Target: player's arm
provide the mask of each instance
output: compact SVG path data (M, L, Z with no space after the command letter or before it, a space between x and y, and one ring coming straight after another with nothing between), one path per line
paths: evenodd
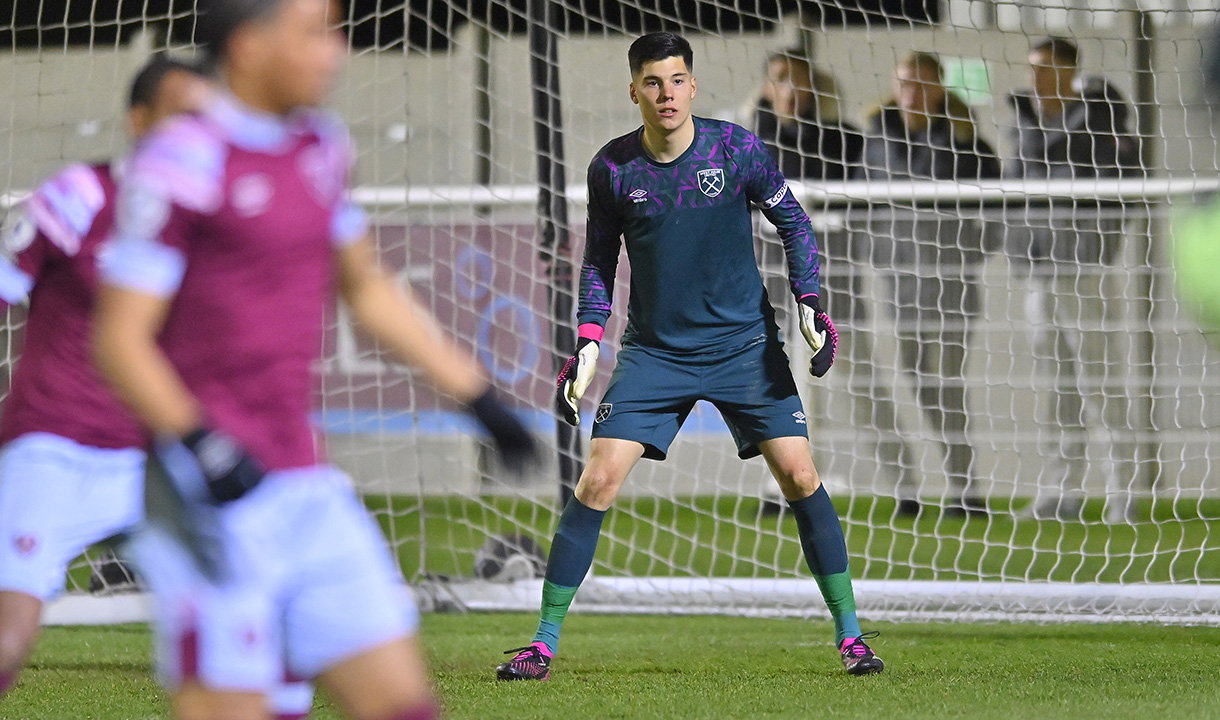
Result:
M82 165L72 165L46 181L9 213L0 229L0 300L10 305L24 304L47 263L57 258L70 257L78 253L82 237L88 233L105 203L105 195L95 169Z
M41 271L48 249L46 237L29 217L24 207L19 206L10 212L0 230L0 300L9 305L21 305L26 303Z
M810 370L812 375L822 377L832 365L838 344L837 330L820 304L820 259L815 235L809 218L791 191L773 158L759 139L748 133L743 145L745 165L749 170L746 186L747 197L760 207L764 215L776 228L783 245L788 266L790 287L798 305L801 330L813 353Z
M557 379L556 408L565 421L574 426L579 425L579 402L593 380L605 327L612 309L614 285L621 246L622 227L614 206L608 167L595 159L588 171L588 208L585 250L580 277L577 318L578 336L575 354L566 362Z
M471 402L489 389L489 384L479 364L443 333L432 315L411 293L402 291L390 276L379 266L373 245L366 237L338 250L339 290L352 316L360 327L386 345L398 358L427 375L438 388L463 402Z
M94 358L100 371L135 414L157 436L183 437L202 424L197 403L158 345L156 339L163 325L170 303L168 298L124 287L104 284L99 290L95 314Z
M479 363L443 332L432 314L410 292L404 292L380 266L372 242L366 237L337 246L339 291L357 325L388 347L399 359L423 372L442 390L464 403L491 435L501 456L511 468L520 469L535 456L535 446L530 432L498 401Z
M220 186L217 176L222 165L213 142L187 133L158 135L145 143L130 162L116 202L115 227L99 257L99 290L94 315L93 357L103 377L155 437L149 464L159 460L177 493L192 503L224 503L239 498L263 480L264 469L229 436L209 426L195 398L156 341L186 270L186 250L198 212L194 205L213 203Z

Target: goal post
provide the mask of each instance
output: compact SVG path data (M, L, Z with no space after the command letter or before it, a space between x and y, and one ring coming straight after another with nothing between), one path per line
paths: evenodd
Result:
M1024 205L1041 201L1079 218L1100 199L1121 208L1124 250L1105 271L1121 280L1119 299L1130 314L1112 321L1155 354L1151 361L1131 362L1108 392L1146 401L1150 425L1115 428L1151 450L1160 475L1142 474L1119 487L1091 475L1083 515L1073 523L1017 517L1037 491L1039 431L1030 404L1032 380L1013 371L1009 354L1020 352L1026 319L1018 294L1029 290L1000 253L993 253L978 271L987 284L984 315L976 320L976 345L1003 347L976 364L965 381L988 392L971 408L989 427L972 433L989 473L987 498L994 514L987 521L900 517L895 511L893 482L875 456L876 428L851 426L843 406L910 391L911 379L892 364L885 378L848 360L837 365L826 381L808 383L812 444L845 524L861 613L871 618L1066 621L1142 621L1216 624L1220 587L1207 569L1216 550L1206 536L1220 509L1211 497L1212 450L1191 451L1214 442L1211 420L1187 421L1182 407L1216 394L1212 355L1174 298L1168 268L1149 264L1152 243L1171 239L1157 234L1172 212L1220 190L1214 178L1153 178L1113 180L859 183L792 183L822 238L851 230L897 208L910 212L939 212L976 219L1002 236L1014 199ZM767 504L778 498L762 464L737 462L728 434L708 407L689 421L666 464L644 462L633 475L607 523L592 577L582 588L575 607L598 612L726 613L820 617L825 613L813 582L805 578L790 518L768 515ZM494 581L422 568L417 589L425 604L438 609L533 610L540 591L539 580L506 576ZM490 517L473 539L524 531L550 537L554 505L542 474L523 488L504 478L475 479L460 506L533 521L514 524ZM531 207L537 191L528 185L407 191L365 189L364 196L426 209L472 198L502 210ZM861 318L840 318L843 335L893 336L894 326L880 310L880 272L862 263ZM786 271L777 239L763 227L759 252L764 278L783 289ZM934 475L936 449L910 406L922 452L920 472ZM795 374L804 378L800 332L793 323L785 329ZM579 209L586 198L584 188L571 186L569 196ZM932 498L946 491L944 478L929 480ZM1086 442L1103 443L1091 429Z
M553 312L576 279L548 269L537 214L542 198L571 243L555 242L557 266L582 261L586 164L602 144L639 126L639 114L628 98L626 50L635 34L661 28L681 31L695 47L696 113L753 127L774 52L811 61L818 123L867 130L872 112L896 92L896 64L913 50L938 56L942 84L969 109L978 133L1003 161L1012 155L1013 92L1030 86L1029 48L1049 35L1069 38L1079 47L1081 76L1104 79L1130 109L1128 131L1139 136L1146 174L1103 180L790 180L818 231L830 313L842 334L841 356L825 379L809 379L777 238L759 219L756 254L806 405L815 460L844 523L860 609L869 618L1220 623L1220 354L1176 297L1170 257L1176 212L1219 195L1216 131L1200 90L1201 32L1218 19L1210 1L1079 2L1057 0L884 3L905 11L869 12L876 3L799 0L562 3L345 0L351 52L334 101L359 147L354 198L370 210L382 259L482 361L545 446L546 464L522 478L502 473L461 409L354 332L340 308L332 316L319 363L316 423L330 458L350 474L381 524L423 606L435 609L536 609L540 588L531 540L545 552L557 521L562 439L556 440L553 359L569 351ZM823 611L804 564L792 519L761 461L741 462L716 410L698 405L663 463L641 462L606 521L594 568L574 607L592 611L820 616ZM126 147L119 109L128 74L154 49L189 53L190 2L135 4L19 3L0 19L0 94L15 101L0 108L0 214L63 163L121 154ZM1087 235L1100 254L1075 274L1021 266L1018 247L1045 226ZM138 599L111 592L87 598L90 570L83 560L72 569L68 594L47 619L102 623L139 617ZM585 399L586 417L605 388L625 320L630 268L623 263L597 378ZM951 453L971 448L974 491L990 505L989 517L957 518L939 512L957 496ZM1080 505L1070 517L1024 517L1034 501L1067 488ZM549 7L553 43L542 58L529 37L529 7ZM10 370L19 348L20 311L6 316L3 365ZM562 128L563 155L535 142L540 118ZM540 58L555 72L544 83L530 77ZM895 254L909 240L918 251L912 260ZM932 323L928 309L959 309ZM964 431L944 418L965 412Z

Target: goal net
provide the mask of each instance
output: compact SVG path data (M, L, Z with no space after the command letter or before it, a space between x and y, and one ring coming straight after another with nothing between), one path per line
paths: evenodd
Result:
M544 552L588 446L589 423L609 377L626 314L630 269L623 261L597 379L581 407L586 426L567 434L551 412L556 364L571 348L573 271L581 264L587 162L604 143L640 125L627 93L626 48L639 33L663 28L682 32L695 46L696 114L731 120L759 132L775 151L814 224L823 256L824 302L840 333L839 358L825 379L809 378L807 350L793 319L782 248L768 223L758 219L756 254L804 398L815 461L844 523L860 612L869 618L1220 622L1220 351L1177 297L1170 258L1177 214L1211 199L1218 189L1217 141L1201 85L1202 43L1217 13L1201 0L829 2L806 0L555 3L345 0L351 55L335 99L360 148L357 197L372 212L384 261L486 365L494 382L536 430L546 462L522 478L502 472L471 420L408 369L391 362L336 309L318 369L317 425L331 459L349 472L381 523L424 608L536 610ZM761 460L740 461L719 412L700 402L662 463L641 461L608 516L591 576L576 598L577 611L823 615L826 611L802 557L793 520ZM0 114L0 187L6 207L63 162L122 153L121 92L132 70L153 50L190 51L191 2L19 2L0 23L0 93L13 100ZM1080 55L1057 126L1032 94L1031 53L1051 36L1069 39ZM1083 133L1092 148L1065 165L1052 149L1055 134ZM19 350L19 311L11 310L5 328L9 363ZM81 563L70 576L70 601L88 590L90 569ZM910 112L910 92L928 107ZM1033 153L1038 133L1053 142Z

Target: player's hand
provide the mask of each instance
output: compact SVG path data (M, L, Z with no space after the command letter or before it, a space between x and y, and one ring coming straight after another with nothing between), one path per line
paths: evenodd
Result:
M599 342L586 337L578 340L575 354L568 360L559 374L557 382L556 408L563 419L572 426L579 426L579 403L594 378L599 351Z
M514 414L498 400L493 390L489 388L478 398L469 404L470 411L490 434L503 465L512 472L519 474L538 461L537 447L533 436Z
M800 299L798 304L801 331L813 352L810 369L811 374L816 377L823 377L830 369L837 351L838 333L828 315L822 310L817 295L810 295Z
M264 473L255 461L247 455L227 436L201 429L188 434L185 438L162 438L153 443L147 458L145 480L145 503L148 522L165 530L190 553L200 571L213 582L221 582L229 575L228 551L220 513L220 505L241 496L260 482Z
M224 433L204 428L199 428L184 436L181 442L191 453L199 468L210 500L217 504L223 504L240 498L260 483L265 475L265 469L233 439Z

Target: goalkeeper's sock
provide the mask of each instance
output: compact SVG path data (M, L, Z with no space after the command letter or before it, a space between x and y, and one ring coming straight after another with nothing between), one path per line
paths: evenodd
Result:
M812 495L789 503L797 523L801 545L808 565L819 587L834 621L837 646L850 637L858 637L861 633L858 621L844 535L839 518L824 487L820 485Z
M561 515L549 554L544 580L539 625L533 642L543 642L552 654L556 652L561 626L578 588L591 567L606 511L593 510L572 496Z

